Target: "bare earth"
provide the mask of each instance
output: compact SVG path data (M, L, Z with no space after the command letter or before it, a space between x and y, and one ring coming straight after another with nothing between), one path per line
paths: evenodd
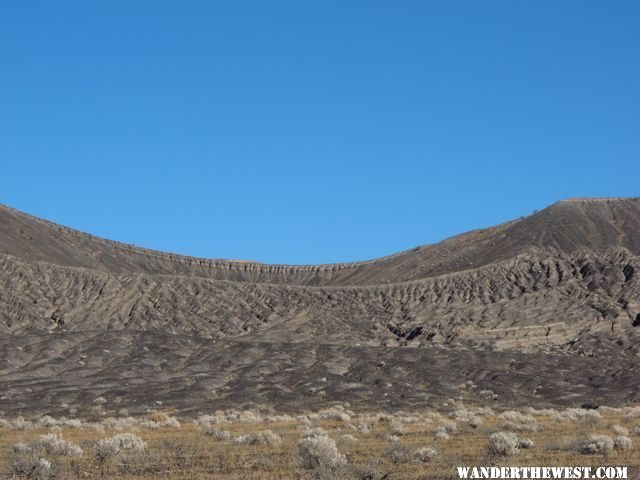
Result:
M134 414L157 405L171 406L184 415L221 408L265 408L298 412L348 401L353 410L415 410L453 398L476 404L546 407L573 407L588 402L616 406L640 401L640 198L617 199L575 199L559 202L531 216L373 261L319 266L291 266L201 259L150 251L98 238L41 220L6 207L0 207L0 408L4 415L94 413L96 397L104 397L101 414L114 414L123 407Z

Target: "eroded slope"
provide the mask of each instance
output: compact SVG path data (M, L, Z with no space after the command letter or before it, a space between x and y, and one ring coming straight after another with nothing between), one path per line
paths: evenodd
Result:
M508 403L573 405L591 401L615 404L639 400L640 310L640 199L563 201L529 217L488 229L463 234L440 243L369 262L319 266L280 266L198 259L148 251L93 237L0 207L0 385L3 410L63 412L62 404L86 408L96 396L103 395L116 406L140 410L158 400L181 409L265 404L295 409L339 400L365 406L411 407L452 396L490 403L495 395Z
M6 207L0 207L0 252L20 258L41 261L57 265L87 268L115 274L136 273L193 276L223 280L302 285L362 285L398 282L436 276L474 268L510 258L527 251L533 247L554 249L562 253L572 253L584 249L597 251L615 247L621 247L640 255L640 198L621 199L578 199L559 202L536 214L499 226L467 233L436 244L418 248L387 257L364 262L310 266L268 265L258 263L203 259L163 253L106 240L51 223Z

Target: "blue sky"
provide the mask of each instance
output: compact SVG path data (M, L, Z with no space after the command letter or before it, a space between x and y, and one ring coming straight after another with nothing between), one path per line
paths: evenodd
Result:
M206 257L245 259L279 263L325 263L377 257L533 212L559 199L574 196L636 196L640 194L640 1L321 1L90 1L0 2L0 202L94 234L147 247Z

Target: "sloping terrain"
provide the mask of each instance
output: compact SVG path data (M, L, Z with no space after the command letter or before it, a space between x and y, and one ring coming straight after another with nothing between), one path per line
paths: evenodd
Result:
M435 400L459 396L478 402L498 398L517 404L573 405L591 401L614 404L640 400L640 375L637 369L640 347L640 198L620 199L576 199L559 202L531 216L380 259L350 264L292 266L200 259L149 251L85 234L0 206L0 392L0 409L7 411L48 411L60 413L70 406L89 408L97 395L108 399L112 408L143 408L159 401L186 410L234 405L268 405L300 409L320 403L345 400L361 407L416 407Z
M298 285L364 285L406 281L447 274L479 267L511 258L535 247L554 249L562 253L572 253L582 249L601 250L611 247L622 247L636 255L640 254L640 219L638 214L640 198L627 199L573 199L559 202L533 215L495 227L471 232L451 238L435 245L420 247L388 257L363 262L310 266L270 265L257 263L196 258L153 251L103 239L51 223L6 207L0 207L0 253L63 266L80 267L114 274L137 273L190 276L221 280Z

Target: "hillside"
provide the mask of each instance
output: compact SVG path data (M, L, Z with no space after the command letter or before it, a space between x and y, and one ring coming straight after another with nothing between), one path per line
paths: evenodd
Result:
M454 237L437 244L417 248L388 257L361 262L320 265L270 265L257 263L196 258L160 252L102 239L31 216L5 206L0 206L0 253L63 266L87 268L113 274L137 273L192 276L212 279L300 285L363 285L405 281L436 276L482 266L510 258L536 247L554 249L562 253L572 253L581 249L602 250L612 247L622 247L637 255L640 251L640 199L635 198L619 199L574 199L559 202L533 215L495 227L471 232Z
M366 262L313 266L292 266L200 259L152 251L94 237L5 207L0 207L0 385L4 410L41 410L43 395L51 411L64 412L64 405L90 405L90 398L102 395L135 410L161 400L186 411L205 405L265 404L298 408L345 398L363 408L372 403L409 408L438 398L459 397L490 401L495 396L516 404L574 404L590 401L616 403L640 400L640 376L635 368L640 352L640 198L617 199L576 199L561 201L537 213L499 226L466 233L435 244Z

